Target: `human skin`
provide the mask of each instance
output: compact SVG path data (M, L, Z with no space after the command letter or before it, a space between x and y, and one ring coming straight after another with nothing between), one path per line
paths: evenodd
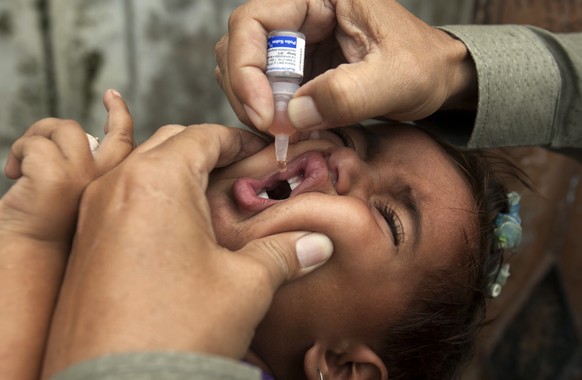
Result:
M310 275L278 290L267 316L258 327L251 348L264 367L278 378L302 378L315 368L320 368L326 378L347 370L346 365L384 377L386 370L373 354L379 348L382 329L404 311L415 293L423 273L439 269L454 271L463 265L462 254L467 248L467 240L477 231L471 194L459 171L436 142L423 132L408 126L379 126L370 129L346 128L352 148L346 147L337 136L328 131L320 131L321 139L301 141L290 147L288 173L276 174L272 146L245 160L213 173L207 195L212 210L213 224L219 243L234 250L252 239L298 229L322 232L334 241L334 256L325 266ZM262 200L255 195L272 178L286 178L298 174L306 178L286 201ZM378 210L380 203L392 208L401 224L396 230L403 234L400 245L396 246L393 232ZM409 195L417 201L419 228L415 229L415 218L407 207Z
M32 125L12 146L5 169L5 175L17 181L0 200L0 304L3 308L0 323L0 379L38 379L41 367L48 327L66 265L82 192L92 180L108 171L127 156L133 148L132 119L122 98L116 92L108 90L104 96L104 104L108 112L108 119L105 125L106 135L101 146L92 155L85 133L80 125L74 121L50 118L41 120Z
M211 224L210 209L204 195L208 182L208 173L213 169L243 158L264 147L265 142L250 132L216 125L200 125L187 128L182 126L167 126L161 129L114 169L90 184L83 195L75 239L53 320L43 370L43 379L77 362L108 354L141 351L195 352L240 359L248 349L254 329L267 311L274 292L284 283L298 278L321 266L332 254L333 246L326 236L305 231L296 231L257 239L235 253L217 244Z
M258 198L250 176L257 178L269 177L275 170L272 145L248 158L207 176L213 168L228 164L260 149L256 137L217 126L201 126L182 130L174 138L156 137L150 139L114 170L94 182L85 193L75 244L52 327L44 375L48 376L79 361L110 353L141 351L178 351L208 353L241 360L250 347L256 364L278 377L317 379L315 369L320 368L325 378L348 373L364 378L388 378L388 371L376 354L382 329L406 308L424 271L441 268L453 271L463 264L460 257L467 236L473 236L471 197L462 177L433 140L412 127L374 128L373 147L359 129L348 131L356 150L343 146L341 139L329 132L321 132L321 139L300 141L290 150L288 176L304 167L307 178L291 198L280 203ZM335 244L332 260L306 276L294 257L293 245L306 234L292 231L326 232ZM420 234L412 230L413 217L403 210L407 186L418 201L421 218ZM376 208L383 202L394 208L402 225L391 229ZM296 279L296 285L288 284L275 292L282 283Z
M347 125L370 118L383 116L393 120L420 120L441 109L476 108L476 73L474 64L464 44L441 30L430 26L416 17L394 0L251 0L242 5L233 12L229 20L228 31L216 45L216 77L241 122L266 132L273 121L274 109L270 86L265 74L267 35L272 30L296 30L305 34L307 45L304 83L289 103L288 112L291 123L299 130L323 129L341 125Z

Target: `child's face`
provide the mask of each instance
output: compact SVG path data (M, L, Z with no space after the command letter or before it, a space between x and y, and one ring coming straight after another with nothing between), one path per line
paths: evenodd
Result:
M338 136L328 131L320 132L321 139L303 141L290 146L287 173L277 173L273 145L255 155L212 174L208 194L218 241L228 248L237 249L253 239L286 231L312 231L324 233L334 241L334 255L326 265L302 279L280 289L267 316L259 328L253 345L254 351L274 352L277 345L288 347L292 342L299 347L307 347L317 338L325 337L330 340L361 339L372 341L378 338L378 331L407 307L423 274L432 269L461 265L461 255L471 238L476 236L475 212L469 190L457 169L433 139L417 129L407 126L381 126L367 129L355 128L344 129L351 146L347 148ZM278 179L286 179L290 177L300 177L300 183L287 200L269 200L257 196L266 187L274 187Z

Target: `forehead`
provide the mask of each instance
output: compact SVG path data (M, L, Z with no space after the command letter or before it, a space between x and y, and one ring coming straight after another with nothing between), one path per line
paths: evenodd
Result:
M434 138L418 129L410 126L400 126L382 125L366 128L367 140L372 140L368 160L384 176L383 182L392 184L392 186L409 186L418 205L421 220L419 232L420 243L415 247L414 257L421 256L423 261L431 265L436 261L444 264L454 259L458 252L466 250L468 242L477 234L476 210L468 183L459 167Z

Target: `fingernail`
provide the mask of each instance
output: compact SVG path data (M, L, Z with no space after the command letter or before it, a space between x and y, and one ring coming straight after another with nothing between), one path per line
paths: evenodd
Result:
M110 89L110 91L113 95L117 97L122 98L121 94L116 90L114 89Z
M86 134L89 144L90 150L92 153L96 152L99 147L99 139L87 133Z
M317 109L313 98L306 96L296 98L289 100L288 109L289 118L293 126L298 129L307 129L323 123L323 118Z
M310 233L299 238L296 242L296 253L303 269L316 266L324 263L330 258L333 252L333 242L326 236L319 233Z
M249 118L255 127L263 126L262 125L262 119L260 115L254 111L251 107L244 104L243 103L243 107Z

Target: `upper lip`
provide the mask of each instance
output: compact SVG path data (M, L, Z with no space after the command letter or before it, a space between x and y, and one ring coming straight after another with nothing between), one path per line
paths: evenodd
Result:
M330 181L333 187L337 179L337 173L331 172L328 166L327 154L315 151L311 151L303 154L288 163L286 172L280 173L276 173L261 179L246 178L240 178L236 180L233 186L233 193L238 206L248 211L252 211L259 212L281 201L270 199L261 198L256 195L266 189L273 187L279 182L299 177L300 181L299 185L292 191L290 198L306 192L317 191L329 186Z

